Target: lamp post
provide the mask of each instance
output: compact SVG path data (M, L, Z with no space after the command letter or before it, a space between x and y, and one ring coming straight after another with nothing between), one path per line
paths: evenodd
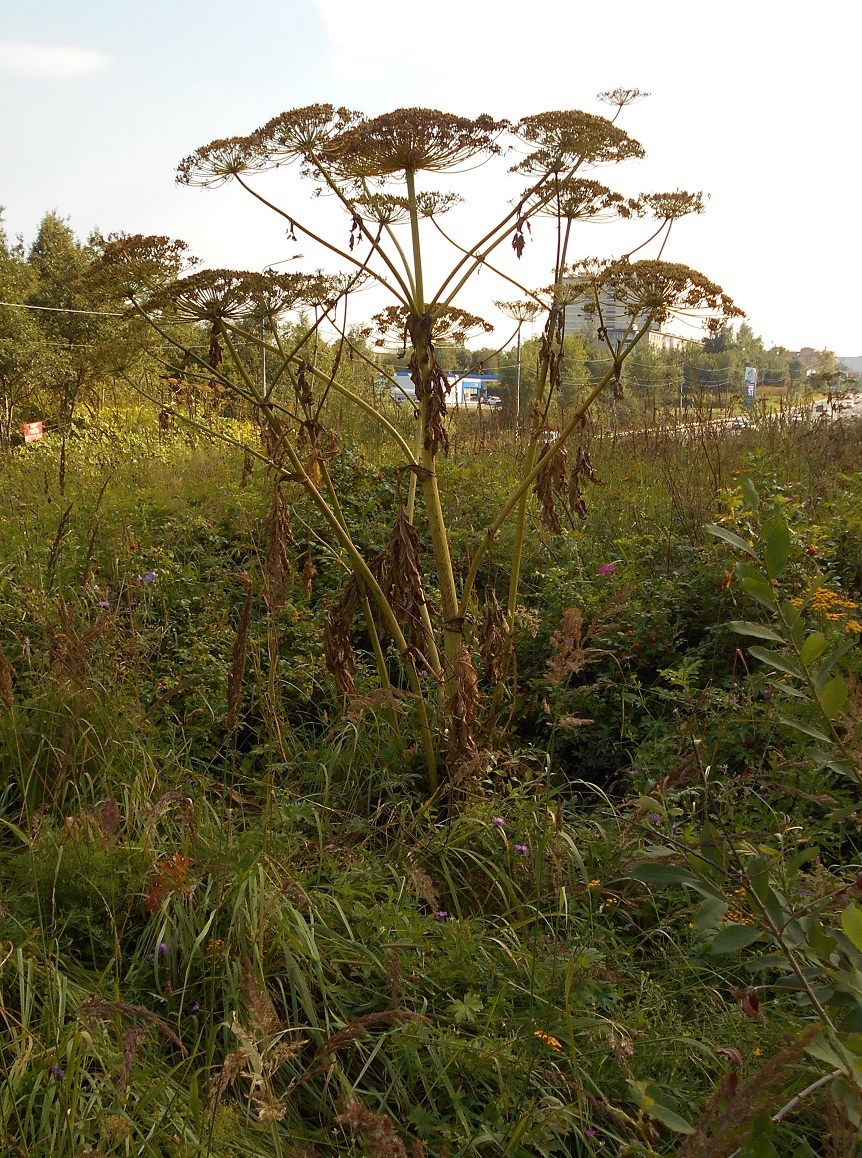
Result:
M267 391L266 386L266 350L263 344L265 328L265 318L262 316L259 323L259 337L261 342L260 353L261 395L265 400ZM270 272L275 266L302 259L303 254L295 254L290 257L274 262L265 264L261 271L264 274Z
M514 428L516 445L519 440L520 432L520 394L521 372L521 330L524 322L534 320L540 308L537 302L527 300L510 302L495 302L496 306L507 316L518 322L517 332L516 363L516 375L514 405L515 417Z

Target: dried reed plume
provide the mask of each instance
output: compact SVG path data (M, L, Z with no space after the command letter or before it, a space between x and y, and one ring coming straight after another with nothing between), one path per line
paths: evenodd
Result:
M78 1018L83 1021L113 1021L116 1016L124 1014L147 1025L152 1025L178 1047L182 1054L186 1056L186 1050L181 1040L171 1027L159 1016L142 1007L123 1002L105 1002L93 995L78 1008Z
M405 868L405 876L434 913L440 909L440 902L438 893L430 876L425 870L414 864L407 864Z
M282 1025L268 994L259 981L248 958L242 961L242 981L248 1017L248 1026L256 1038L270 1038L282 1029Z
M356 1099L347 1102L343 1111L335 1120L337 1124L344 1126L360 1134L366 1147L375 1158L408 1158L408 1153L402 1141L396 1132L392 1119L387 1115L376 1115Z

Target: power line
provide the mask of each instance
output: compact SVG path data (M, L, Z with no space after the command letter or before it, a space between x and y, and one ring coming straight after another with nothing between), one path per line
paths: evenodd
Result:
M87 310L59 307L51 307L22 303L12 303L4 301L0 301L0 306L15 308L20 308L50 312L59 312L84 315L97 316L126 317L125 313L102 311Z

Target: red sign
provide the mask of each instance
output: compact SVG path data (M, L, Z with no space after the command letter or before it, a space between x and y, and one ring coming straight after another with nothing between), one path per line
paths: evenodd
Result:
M25 443L31 443L42 439L44 431L42 421L23 423L23 437Z

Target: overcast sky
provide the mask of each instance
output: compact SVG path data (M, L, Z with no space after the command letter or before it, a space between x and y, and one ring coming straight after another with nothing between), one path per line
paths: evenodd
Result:
M533 5L484 0L363 0L40 0L0 0L0 197L8 233L31 240L44 212L56 209L82 237L93 229L164 234L184 238L207 264L255 268L297 252L279 223L237 191L184 189L173 185L177 161L212 138L247 133L283 109L318 102L343 104L373 115L399 106L422 105L470 116L483 112L506 118L561 107L603 112L596 93L620 85L648 90L652 97L626 111L621 124L646 147L648 159L601 173L600 178L627 193L684 188L710 193L706 215L680 223L665 256L694 266L724 285L769 345L828 347L845 356L862 354L862 279L860 275L860 45L862 2L829 0L803 6L770 0L586 2L582 0L541 0ZM488 169L464 186L474 206L450 220L469 237L473 223L517 191ZM634 235L588 228L577 243L583 255L609 253ZM488 312L490 299L514 296L484 276L465 305ZM548 281L538 239L521 269L525 277ZM299 215L311 189L281 176L283 193Z

